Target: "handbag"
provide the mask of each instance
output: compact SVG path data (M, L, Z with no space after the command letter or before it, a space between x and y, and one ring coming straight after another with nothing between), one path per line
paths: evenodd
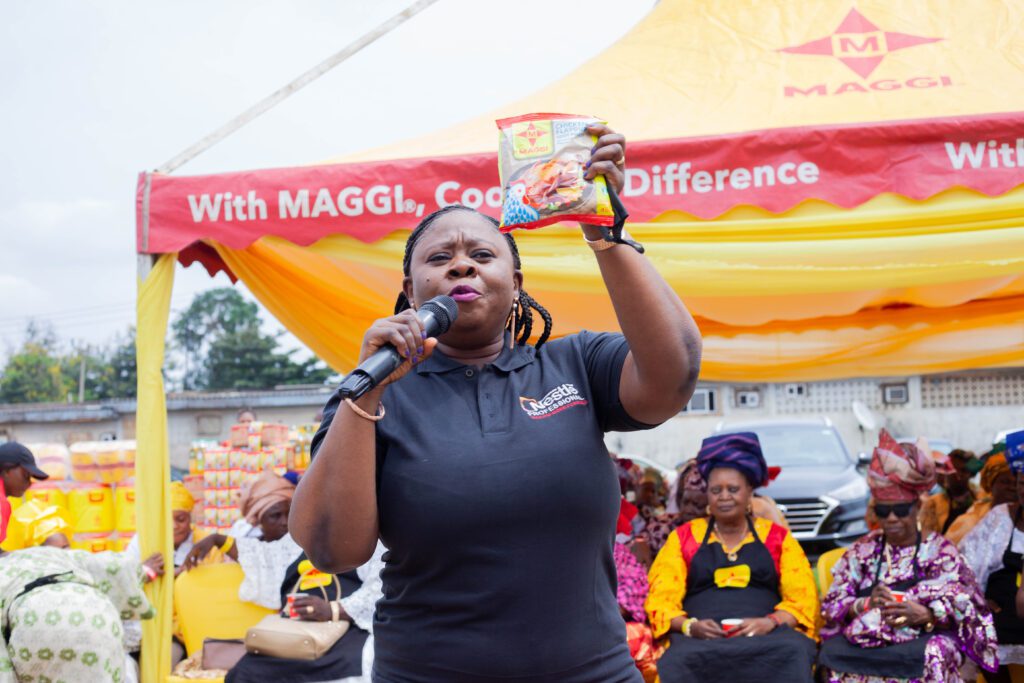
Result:
M203 641L201 665L203 670L221 670L226 671L232 669L246 652L243 641L239 639L221 639L207 638Z
M266 616L257 624L246 631L245 648L248 653L287 659L315 660L321 657L348 631L349 621L331 621L323 622L307 621L285 617L276 614ZM333 579L336 589L336 595L341 595L341 587L335 575ZM305 574L302 574L291 591L296 593ZM329 601L325 587L319 586L325 601Z

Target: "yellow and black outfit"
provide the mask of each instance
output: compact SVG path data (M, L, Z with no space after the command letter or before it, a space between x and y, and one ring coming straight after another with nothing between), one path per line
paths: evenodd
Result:
M727 552L706 519L696 519L676 529L659 553L650 571L650 591L645 605L655 636L667 639L669 647L657 665L662 683L676 683L693 680L766 681L810 681L815 653L815 622L818 609L818 598L810 566L799 544L785 528L764 519L748 518L750 530L741 545ZM795 617L797 628L780 627L763 636L696 641L680 633L669 633L673 619L680 616L714 620L762 617L781 609Z

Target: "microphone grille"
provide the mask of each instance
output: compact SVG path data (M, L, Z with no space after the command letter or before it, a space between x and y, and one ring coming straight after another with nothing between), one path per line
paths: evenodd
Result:
M456 301L451 297L447 295L439 295L424 303L420 310L431 311L436 316L439 328L435 335L440 335L446 332L451 326L458 316L458 306Z

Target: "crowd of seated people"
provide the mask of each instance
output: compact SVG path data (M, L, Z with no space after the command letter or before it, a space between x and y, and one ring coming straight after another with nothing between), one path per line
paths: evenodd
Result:
M683 464L672 486L627 460L615 457L624 496L616 535L615 558L620 580L618 596L630 649L646 682L679 683L686 681L823 681L827 683L933 683L984 680L988 683L1011 681L1008 665L1024 664L1024 591L1020 580L1024 555L1024 473L1024 462L1008 460L1004 443L979 457L967 451L932 452L924 441L898 443L883 429L866 474L872 497L868 512L869 533L844 550L819 588L807 558L776 507L761 491L771 477L755 433L720 435L706 439L697 457Z

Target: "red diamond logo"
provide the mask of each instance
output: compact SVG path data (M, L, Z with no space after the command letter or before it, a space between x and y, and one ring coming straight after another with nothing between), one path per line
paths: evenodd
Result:
M943 40L943 38L926 37L897 32L883 31L855 9L851 9L839 26L832 34L800 45L784 48L778 51L795 54L835 57L862 78L868 78L889 53L908 48Z

